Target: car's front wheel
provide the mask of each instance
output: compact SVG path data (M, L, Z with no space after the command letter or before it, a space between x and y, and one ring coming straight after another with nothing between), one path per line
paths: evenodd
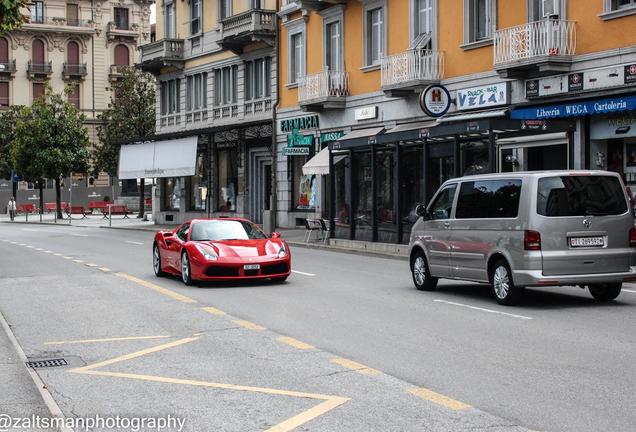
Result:
M193 283L191 272L191 268L188 255L186 251L183 251L181 258L181 272L182 280L185 285L192 285L192 281Z
M616 299L619 295L621 291L622 287L622 283L617 283L592 284L588 286L591 295L598 301L610 301Z
M503 305L513 305L519 302L523 293L523 289L515 285L512 277L512 273L508 264L503 258L494 263L491 269L490 277L493 293L497 302Z
M157 277L161 277L165 275L165 273L162 269L161 264L161 256L159 246L155 243L153 247L153 268L154 272Z
M415 253L411 264L412 276L415 287L419 290L424 291L431 291L436 289L438 282L438 278L431 276L426 258L423 252L420 250Z

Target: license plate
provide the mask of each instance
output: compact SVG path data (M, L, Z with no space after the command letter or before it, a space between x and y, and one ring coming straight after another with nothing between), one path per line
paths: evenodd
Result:
M604 247L604 237L571 237L570 240L570 247Z
M260 264L248 264L244 265L244 270L256 270L260 269Z

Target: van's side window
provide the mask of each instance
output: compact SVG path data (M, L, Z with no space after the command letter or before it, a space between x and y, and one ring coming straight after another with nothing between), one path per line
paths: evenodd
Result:
M435 220L438 219L449 219L451 214L452 206L454 198L457 184L453 184L448 186L441 191L438 195L435 200L430 207L430 211L431 219Z
M518 179L498 179L494 180L463 182L460 188L456 212L456 219L487 218L513 218L517 217L518 212L522 180Z

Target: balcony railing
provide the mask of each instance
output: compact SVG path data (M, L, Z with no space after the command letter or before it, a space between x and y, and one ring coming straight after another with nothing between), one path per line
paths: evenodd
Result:
M15 60L1 61L0 62L0 74L13 74L17 71L16 64L16 60L14 59Z
M160 68L169 65L183 62L184 44L183 39L163 39L158 41L140 46L141 52L141 69L155 73L158 72Z
M38 16L32 16L27 24L53 25L58 26L85 27L92 27L94 21L90 20L60 17Z
M217 119L234 118L238 117L239 113L239 104L230 104L228 105L215 106L213 109L213 119Z
M272 43L275 36L276 26L276 11L270 10L253 9L242 13L226 18L221 21L221 43L225 48L239 51L246 45L260 40Z
M515 62L542 58L546 57L571 56L575 54L576 46L576 22L556 19L547 19L496 31L494 37L494 66Z
M422 49L414 49L395 55L382 58L381 65L381 83L382 87L402 87L413 83L438 81L442 79L444 71L444 56L442 52Z
M63 76L67 79L74 77L82 77L87 75L87 67L86 63L80 64L73 64L63 63Z
M112 82L120 78L122 78L124 73L131 66L125 65L111 65L110 68L109 78Z
M305 76L298 79L298 97L300 105L309 104L313 101L318 101L332 99L343 99L349 94L348 81L348 73L340 71L331 71L327 70L322 72Z
M50 75L52 72L52 62L50 61L47 63L34 63L29 59L27 67L27 72L29 76L40 75Z
M272 107L272 103L271 98L267 98L263 99L246 100L244 104L244 116L257 115L271 112Z

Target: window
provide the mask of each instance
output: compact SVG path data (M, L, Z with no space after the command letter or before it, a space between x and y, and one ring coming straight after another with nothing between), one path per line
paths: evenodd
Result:
M32 43L32 64L37 65L43 66L45 62L45 49L44 42L39 39L34 39Z
M188 210L195 211L206 211L207 207L208 185L208 166L205 148L202 152L201 149L197 154L195 170L195 175L187 179L187 188L189 193L188 200Z
M129 30L129 15L128 8L114 7L114 22L117 29L124 30Z
M0 64L8 65L9 61L9 44L7 39L2 37L0 37Z
M433 0L415 0L415 15L414 13L415 21L415 34L417 35L428 34L432 33L433 27Z
M492 37L495 24L496 6L495 0L465 0L465 12L466 20L465 24L467 33L466 43L475 42L492 39Z
M68 94L68 102L75 106L75 107L78 111L80 108L80 86L79 82L75 82L71 84L73 85L71 93Z
M31 22L40 24L44 23L44 5L43 1L33 1L31 7Z
M354 191L353 214L355 240L372 241L372 208L373 198L372 177L371 154L370 150L361 152L354 152L352 156L352 179Z
M384 30L384 10L382 6L377 8L369 9L366 12L366 36L365 40L366 46L366 66L379 64L384 52L384 41L385 37Z
M237 103L238 95L238 66L235 65L215 70L215 106L234 104Z
M120 66L128 66L130 61L129 50L127 46L122 44L117 44L114 49L114 64Z
M271 97L271 60L270 56L265 58L245 62L245 99L248 100L266 98Z
M612 0L612 10L622 9L624 8L635 7L636 5L636 0Z
M456 184L451 184L453 185L446 186L437 196L435 200L431 205L429 210L431 219L435 220L440 219L449 219L451 215L452 206L457 186Z
M45 94L45 87L44 83L33 83L33 99L34 101Z
M190 0L190 33L193 35L198 34L201 30L200 20L201 14L201 0Z
M233 220L209 220L205 221L199 221L193 223L191 237L191 241L228 240L240 240L263 239L268 238L257 225L247 221Z
M528 6L529 12L529 21L536 21L544 19L547 17L554 17L552 18L560 17L565 10L566 0L529 0Z
M10 106L9 105L9 82L4 81L0 81L0 107Z
M251 5L252 9L262 9L262 1L260 0L251 0Z
M326 51L326 65L329 70L339 71L342 67L342 55L341 32L341 24L339 20L326 25L325 43Z
M417 205L422 203L424 199L424 175L423 171L424 159L424 150L422 145L418 147L402 148L400 158L400 203L403 227L403 237L401 242L408 244L411 230L413 225L419 218L415 211Z
M180 111L180 84L178 79L173 80L165 81L161 83L161 115L169 115L177 113Z
M550 217L619 215L627 212L627 204L623 189L617 177L609 176L578 176L573 175L542 178L538 181L537 214Z
M163 210L180 211L181 185L181 178L164 178L163 181L163 202L162 204Z
M165 22L165 37L168 39L174 39L176 36L176 23L175 8L174 3L170 2L171 3L166 3L164 16Z
M293 208L300 210L310 210L316 208L316 203L318 184L318 180L315 175L304 175L302 171L302 167L310 158L310 156L291 156L287 159L290 159L291 170L293 182Z
M199 110L207 108L207 72L193 75L187 77L186 102L186 110L188 111Z
M394 183L396 166L394 157L395 153L393 149L378 150L375 155L375 196L377 231L377 241L385 243L395 243L397 240L397 215L395 211Z
M176 234L176 235L180 240L184 242L187 241L190 225L189 223L186 223L180 227Z
M78 5L76 4L67 4L66 7L66 24L70 26L78 26L79 24L79 20Z
M237 149L233 147L217 149L217 173L218 179L217 183L218 187L217 194L217 205L218 211L225 212L232 212L236 211L236 198L238 179L238 162Z
M220 9L219 14L221 19L227 18L228 17L232 15L232 0L219 0L219 7Z
M297 33L290 36L290 74L289 83L297 83L299 78L304 75L303 62L304 64L303 33Z
M465 182L461 185L457 204L456 215L456 219L491 218L517 218L522 181L518 179L500 179L496 180Z

